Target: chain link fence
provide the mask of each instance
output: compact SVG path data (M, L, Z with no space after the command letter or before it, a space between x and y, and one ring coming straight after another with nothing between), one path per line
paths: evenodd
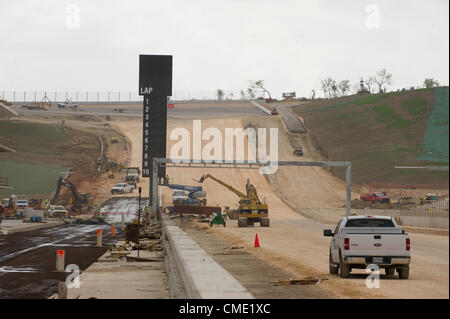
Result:
M0 90L0 99L8 101L12 103L29 103L45 101L50 101L56 103L68 101L76 103L133 103L142 102L143 98L135 91L111 91L107 92L103 91L19 91L12 91ZM217 90L205 90L203 91L174 91L171 100L174 101L189 101L196 100L200 101L217 100L247 100L246 96L242 96L240 91L224 90L219 95Z
M431 216L435 213L443 213L448 215L449 211L449 200L432 200L428 201L424 200L426 201L421 201L421 204L417 205L408 210L410 211L408 212L421 213Z

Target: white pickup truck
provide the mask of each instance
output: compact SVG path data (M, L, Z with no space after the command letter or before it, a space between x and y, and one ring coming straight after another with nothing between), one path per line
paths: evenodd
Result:
M120 193L118 194L127 193L132 193L134 189L134 186L130 184L126 183L117 183L116 185L111 188L111 194L113 194Z
M329 268L330 274L338 274L344 278L349 277L350 273L353 268L365 269L369 264L375 264L380 268L384 268L386 275L394 275L397 269L400 279L408 279L409 275L410 253L410 239L407 233L398 226L392 217L382 216L349 216L341 219L337 225L334 233L329 229L323 230L323 236L332 237L330 245L329 260Z

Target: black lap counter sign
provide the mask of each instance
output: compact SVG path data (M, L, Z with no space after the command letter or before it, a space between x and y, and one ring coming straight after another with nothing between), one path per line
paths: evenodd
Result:
M139 72L139 94L144 96L143 107L143 145L142 174L143 178L152 176L152 168L153 158L166 158L167 114L167 107L168 97L172 95L172 56L160 55L140 55ZM158 172L158 177L162 179L165 175L165 167L161 167Z
M153 158L166 158L167 115L167 97L151 97L147 95L144 95L143 124L143 140L142 177L152 177L152 162ZM163 178L165 175L165 168L161 167L158 172L158 177Z

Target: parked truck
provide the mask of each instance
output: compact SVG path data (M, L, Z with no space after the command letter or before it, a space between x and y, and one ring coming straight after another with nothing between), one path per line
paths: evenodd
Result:
M69 108L73 110L76 110L78 107L78 105L67 99L66 101L61 103L57 103L57 107L60 109L64 109Z
M137 167L129 167L126 169L126 173L124 178L124 182L131 184L135 187L136 187L136 184L139 183L140 177L140 169Z
M390 203L390 199L385 192L370 192L370 193L366 193L361 195L360 198L362 201L372 203Z
M110 192L112 193L110 194L117 194L132 193L134 189L134 187L132 184L126 183L118 183L112 187Z
M332 237L329 250L329 270L330 274L338 274L343 278L348 278L352 269L365 269L368 265L375 264L380 268L384 268L386 275L394 275L397 270L400 279L408 279L409 275L410 255L410 239L407 233L399 227L392 217L384 216L349 216L341 219L337 225L334 232L330 229L323 230L323 236Z

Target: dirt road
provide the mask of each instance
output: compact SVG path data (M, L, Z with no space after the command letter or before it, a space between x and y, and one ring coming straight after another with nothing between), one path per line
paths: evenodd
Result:
M234 243L240 243L252 251L254 255L291 273L292 277L301 277L309 275L328 276L328 251L329 239L322 237L322 230L336 226L307 218L297 211L307 212L305 215L314 217L315 213L319 216L318 220L325 219L329 213L331 221L343 215L344 185L323 168L284 168L275 179L278 184L277 194L272 188L267 179L256 170L222 169L197 169L169 168L167 171L173 183L196 185L192 178L198 179L204 173L210 173L244 191L247 178L256 186L260 197L265 197L269 204L271 223L271 228L238 228L235 222L228 222L226 228L212 228L213 234ZM356 298L448 298L449 281L448 276L449 257L448 252L449 247L448 236L442 236L419 234L411 234L412 244L412 262L410 279L403 281L382 275L382 280L379 289L368 289L365 285L365 274L356 270L350 279L341 279L333 276L321 285L338 296ZM115 122L113 126L129 138L131 145L131 163L139 167L141 156L141 123L136 121ZM239 197L212 181L208 180L202 184L207 192L208 204L235 207ZM203 119L202 128L215 127L223 132L225 128L243 127L240 118L221 118L219 119ZM279 160L290 160L293 149L288 136L280 130ZM168 132L177 127L184 127L192 133L192 121L187 119L169 119L168 124ZM168 189L163 189L163 203L171 204L171 195ZM254 239L257 232L262 247L257 249L252 248ZM295 206L296 212L276 194L292 199L291 206ZM177 141L168 141L168 152L173 144ZM143 181L144 190L148 190L148 181Z

